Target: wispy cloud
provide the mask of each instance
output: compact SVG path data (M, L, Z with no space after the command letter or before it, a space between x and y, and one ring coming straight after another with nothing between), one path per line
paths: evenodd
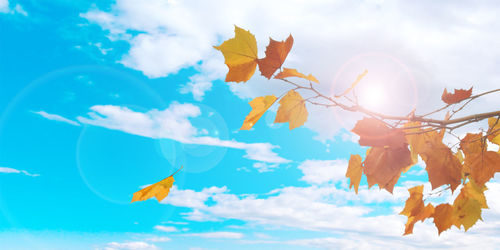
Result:
M77 119L80 123L103 127L145 137L171 139L185 144L189 144L213 146L244 150L246 153L245 157L252 160L269 163L284 163L291 162L272 151L279 147L268 143L246 143L233 140L223 140L215 137L205 136L203 130L198 129L193 126L189 119L201 115L200 109L196 106L192 104L184 104L174 103L164 110L153 109L146 112L140 112L134 111L126 107L109 105L97 105L90 108L92 111L88 113L88 117L79 116Z
M153 227L155 228L154 229L165 232L177 232L178 230L177 228L172 226L167 226L157 225Z
M13 168L5 167L0 167L0 173L13 173L18 174L20 173L29 176L34 177L41 176L38 174L32 174L24 170L18 170Z
M158 247L153 244L146 243L146 242L139 241L135 241L133 242L121 242L123 243L117 242L111 242L106 245L107 246L102 249L105 250L155 250L159 249Z
M210 238L229 239L239 239L243 238L244 235L242 233L232 232L227 232L222 231L218 232L214 232L200 233L196 233L182 234L182 236L188 236L206 238Z
M16 4L12 9L9 5L10 5L8 0L0 0L0 13L19 14L23 15L24 16L28 16L28 14L20 4Z
M33 110L33 113L37 114L45 118L50 120L62 122L75 126L81 126L78 122L74 121L56 114L50 114L44 111L40 111L34 112Z

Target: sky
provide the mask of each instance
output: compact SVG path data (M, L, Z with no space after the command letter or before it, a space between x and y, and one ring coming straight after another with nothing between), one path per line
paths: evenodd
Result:
M360 115L308 105L309 116L305 125L290 131L287 124L273 123L277 108L273 106L250 131L239 130L250 109L248 102L258 96L282 93L291 86L256 75L247 83L225 83L227 70L223 56L212 47L234 36L234 25L250 30L257 38L259 55L263 56L269 37L280 41L292 34L295 42L284 66L315 75L321 82L317 88L328 94L342 93L365 68L369 72L358 87L360 102L371 109L390 114L425 113L442 105L440 98L444 88L473 88L473 94L494 89L499 83L500 41L500 5L495 1L338 1L239 1L229 0L197 1L165 0L69 1L58 0L32 1L0 0L0 248L7 249L352 249L474 248L493 249L500 244L500 197L500 178L498 174L487 186L488 209L483 211L483 219L467 232L454 228L439 235L431 220L415 225L414 234L402 237L406 217L398 215L409 195L407 189L424 183L424 194L431 191L427 175L420 163L401 176L392 194L375 186L369 190L364 176L357 196L345 175L350 154L365 155L366 148L357 144L357 137L350 132ZM130 203L133 193L168 176L181 167L169 196L161 202L154 199ZM461 115L491 111L500 104L498 96L491 95L476 100ZM449 203L457 194L445 193L429 200ZM485 123L476 123L465 129L480 129Z

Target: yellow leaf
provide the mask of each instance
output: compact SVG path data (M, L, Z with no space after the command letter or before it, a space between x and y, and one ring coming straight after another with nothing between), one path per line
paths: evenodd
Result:
M353 89L354 89L354 88L368 72L366 69L362 74L358 75L357 79L353 82L349 88L345 90L342 94L338 95L335 95L336 99L337 98L341 97L347 94Z
M181 168L174 173L168 177L160 181L138 191L133 194L132 202L138 201L142 201L155 197L159 202L163 200L169 193L170 189L173 185L174 181L173 175L175 174L182 169L182 165Z
M458 218L454 212L454 209L452 205L448 204L441 204L434 208L435 209L433 217L434 219L434 223L436 227L438 230L438 234L443 233L441 232L445 231L451 227L451 226L456 224Z
M492 118L488 118L489 129L488 132L488 136L487 138L493 143L500 145L500 119L499 119L495 117L490 117Z
M455 200L453 204L454 208L454 212L458 218L457 219L457 223L455 224L458 228L461 225L463 225L466 231L476 223L480 218L482 221L481 214L481 208L488 208L484 194L484 191L487 189L483 186L480 186L476 184L471 180L462 188L460 193Z
M255 37L250 32L235 26L235 37L224 42L219 46L214 46L214 48L222 52L225 59L225 63L228 67L229 71L226 76L226 82L246 82L251 78L255 71L257 63L257 45Z
M307 76L299 72L295 69L288 68L284 68L282 72L278 73L274 78L278 79L282 79L290 77L297 77L301 78L314 82L319 83L319 81L313 76L311 74L307 75Z
M298 127L303 125L307 121L308 113L305 105L305 101L295 90L291 90L279 101L280 105L278 109L276 117L274 123L280 123L289 122L289 129L291 130Z
M358 189L362 174L362 159L360 155L351 155L349 161L348 168L346 173L346 177L350 178L350 184L349 188L352 188L353 185L355 190L356 195L358 193Z
M251 129L254 125L261 117L273 103L277 100L276 96L272 95L270 95L266 96L258 97L249 102L250 106L252 107L252 111L247 115L240 130L247 130Z

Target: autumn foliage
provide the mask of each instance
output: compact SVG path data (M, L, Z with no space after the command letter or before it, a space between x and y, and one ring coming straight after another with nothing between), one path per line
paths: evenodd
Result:
M401 214L408 218L403 234L412 234L415 223L432 218L439 234L453 226L467 230L481 218L482 209L488 208L484 194L486 188L485 184L500 170L500 153L487 150L487 143L500 144L500 131L499 112L491 112L453 119L451 118L472 100L493 91L472 96L472 87L468 90L456 89L451 94L445 89L442 95L443 107L424 115L416 115L414 111L406 116L390 116L374 112L362 107L356 102L356 98L347 98L347 95L355 95L353 91L368 72L361 73L348 89L338 95L324 95L314 88L314 84L321 83L313 76L304 74L295 69L282 67L293 45L293 38L291 34L284 42L271 39L266 49L264 58L258 58L257 42L253 34L235 25L235 36L215 48L221 52L229 70L226 76L226 82L247 82L254 74L257 67L262 75L269 79L273 78L290 84L291 88L287 93L257 97L250 102L251 112L246 116L240 129L245 130L251 129L272 105L279 105L274 123L288 123L290 130L304 125L309 116L306 104L338 108L367 115L357 122L352 131L359 136L359 145L369 147L364 158L359 155L351 155L346 175L350 180L350 186L357 193L363 173L366 177L369 187L377 185L391 193L402 173L406 172L421 159L425 167L432 189L441 192L448 190L459 193L453 203L433 204L424 201L423 185L409 188L409 197ZM487 132L471 133L460 139L459 147L446 145L443 141L445 133L451 133L455 129L483 119L488 119L489 128ZM133 201L147 199L155 196L160 200L166 195L173 182L172 176L134 194ZM444 110L454 105L463 105L440 120L426 118L430 115ZM303 98L301 92L309 92L313 97ZM300 82L294 82L298 78Z

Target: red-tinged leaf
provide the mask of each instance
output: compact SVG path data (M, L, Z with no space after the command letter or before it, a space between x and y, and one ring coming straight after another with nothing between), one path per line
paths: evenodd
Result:
M291 35L284 41L279 42L270 38L270 42L265 51L266 57L262 59L258 59L259 70L260 70L262 75L270 79L274 72L281 67L293 45L293 38Z
M297 77L305 79L310 81L313 82L319 83L319 81L312 75L311 74L307 75L307 76L299 72L295 69L288 68L284 68L283 71L278 73L274 78L277 79L282 79L290 77Z
M441 98L445 103L450 104L458 103L459 102L470 97L472 93L472 86L469 90L459 89L455 89L454 93L448 93L446 87L444 90Z
M352 131L360 136L359 144L363 146L381 147L386 146L395 148L407 146L407 141L405 137L405 133L400 129L392 129L387 127L384 123L377 119L371 118L364 118L356 123L355 127Z

